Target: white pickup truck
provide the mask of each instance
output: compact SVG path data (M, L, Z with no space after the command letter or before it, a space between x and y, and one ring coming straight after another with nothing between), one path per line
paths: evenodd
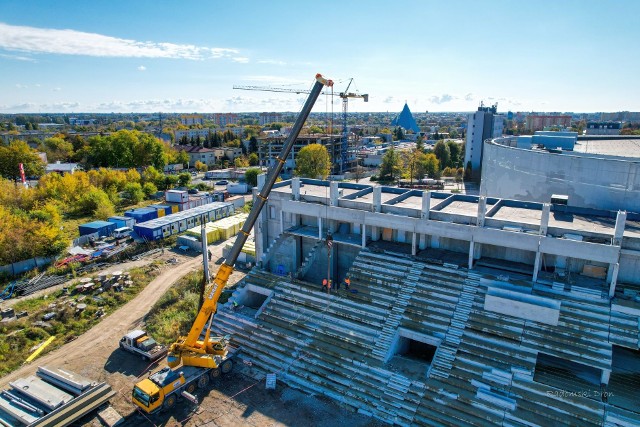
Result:
M158 343L152 338L147 335L145 331L141 330L134 330L122 337L120 341L120 347L122 349L141 356L143 360L151 361L155 361L167 355L167 347Z

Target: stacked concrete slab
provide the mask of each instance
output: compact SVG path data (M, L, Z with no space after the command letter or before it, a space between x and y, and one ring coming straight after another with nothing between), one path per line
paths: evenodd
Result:
M243 347L243 357L266 373L277 373L279 379L293 386L323 394L391 424L404 425L503 425L507 426L558 425L639 425L640 409L615 407L594 394L576 395L538 381L536 377L536 361L540 353L608 372L612 370L612 343L638 349L638 316L612 311L610 301L595 296L555 291L551 288L523 283L502 283L494 277L450 266L429 264L405 255L364 251L358 254L349 272L355 293L343 291L329 294L318 284L295 280L254 269L231 298L242 304L244 296L250 289L266 297L262 307L232 311L232 301L219 309L214 322L214 332L231 334L235 343ZM487 297L495 288L540 299L551 299L559 306L557 323L545 319L523 319L518 313L508 314L485 308ZM402 335L433 343L438 348L426 370L411 372L398 368L393 362L398 339ZM613 373L610 387L621 381Z

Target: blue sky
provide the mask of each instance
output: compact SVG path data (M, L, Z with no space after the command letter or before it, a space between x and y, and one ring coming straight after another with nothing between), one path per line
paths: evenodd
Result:
M481 103L498 103L500 111L640 111L640 58L638 54L640 1L400 1L151 1L58 1L0 0L0 112L207 112L298 111L304 98L300 95L233 90L233 85L268 85L308 89L317 71L337 81L336 90L344 90L348 78L354 77L353 89L370 95L370 103L352 99L349 111L400 111L406 100L413 111L472 111ZM314 111L331 111L330 103L320 98Z

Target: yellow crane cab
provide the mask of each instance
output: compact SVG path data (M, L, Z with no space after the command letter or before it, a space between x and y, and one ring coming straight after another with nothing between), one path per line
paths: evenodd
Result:
M151 375L147 378L137 383L133 390L133 402L147 413L151 413L161 409L161 406L168 408L172 407L175 403L176 396L170 394L184 385L186 381L183 373L174 371L167 367Z

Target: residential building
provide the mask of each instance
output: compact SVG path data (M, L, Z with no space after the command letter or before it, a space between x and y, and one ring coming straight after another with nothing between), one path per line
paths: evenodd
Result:
M236 124L238 121L238 115L234 113L217 113L213 115L213 120L216 125L221 127L225 127L231 124Z
M273 112L267 113L268 112L264 112L259 114L259 124L262 126L266 125L271 123L282 122L282 114Z
M67 173L72 174L76 171L81 170L81 169L77 163L63 163L59 161L53 163L47 164L45 171L47 173L56 173L63 174Z
M175 130L174 135L174 140L177 144L186 137L187 142L191 141L191 139L195 140L199 137L203 140L208 137L211 132L211 130L207 128L203 129L193 129L179 130Z
M535 131L542 130L546 127L550 127L569 128L571 125L571 115L533 115L528 115L525 120L526 122L526 129L530 131Z
M203 125L204 123L204 119L202 115L196 114L191 114L189 115L182 115L180 118L181 124L186 126L195 125Z
M206 148L198 146L182 145L175 145L174 148L180 151L184 151L188 154L190 159L188 164L191 166L195 165L196 160L206 164L207 166L211 166L217 163L224 158L224 150L217 148Z
M468 119L466 141L464 167L471 167L471 179L476 181L480 179L481 173L483 150L484 141L491 138L495 138L501 136L503 132L505 116L497 113L497 103L489 107L480 106L477 111L468 115Z

